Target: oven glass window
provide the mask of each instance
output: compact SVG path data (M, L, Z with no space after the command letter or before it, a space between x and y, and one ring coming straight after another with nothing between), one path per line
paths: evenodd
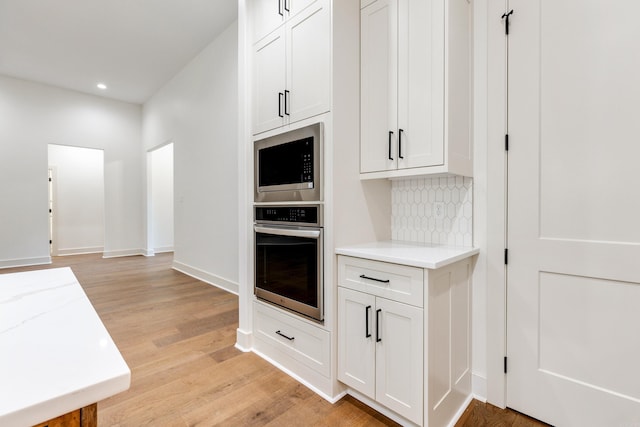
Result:
M318 273L317 269L318 257L318 243L316 239L256 233L256 286L271 292L313 307L318 307Z
M303 139L258 150L259 162L259 186L262 187L278 185L313 183L313 137L309 137Z

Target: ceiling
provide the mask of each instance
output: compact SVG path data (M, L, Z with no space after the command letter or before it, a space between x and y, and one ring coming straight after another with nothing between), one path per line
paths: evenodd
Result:
M0 0L0 74L38 82L133 103L142 104L237 18L237 0ZM96 87L97 82L103 82L109 87L103 91Z

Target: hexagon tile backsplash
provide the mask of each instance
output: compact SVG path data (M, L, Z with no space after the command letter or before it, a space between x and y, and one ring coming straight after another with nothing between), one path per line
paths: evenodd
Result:
M473 240L473 182L472 178L453 176L452 177L424 178L397 180L392 181L392 240L460 246L473 246Z

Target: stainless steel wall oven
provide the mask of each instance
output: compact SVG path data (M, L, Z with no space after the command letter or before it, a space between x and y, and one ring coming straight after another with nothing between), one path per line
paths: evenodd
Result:
M285 205L255 206L254 211L255 269L255 294L258 298L319 321L323 321L323 225L322 206L318 204L312 205Z

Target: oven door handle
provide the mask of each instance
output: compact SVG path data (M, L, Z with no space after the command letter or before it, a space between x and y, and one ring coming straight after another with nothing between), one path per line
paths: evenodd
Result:
M289 229L257 226L254 226L254 231L259 233L276 235L296 237L309 238L320 239L320 230L307 230Z

